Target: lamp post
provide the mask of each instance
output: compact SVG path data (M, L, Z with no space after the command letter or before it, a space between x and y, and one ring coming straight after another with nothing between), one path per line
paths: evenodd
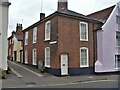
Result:
M8 67L7 62L8 47L7 37L8 25L8 17L9 7L11 3L10 4L8 0L0 0L0 68L6 71Z

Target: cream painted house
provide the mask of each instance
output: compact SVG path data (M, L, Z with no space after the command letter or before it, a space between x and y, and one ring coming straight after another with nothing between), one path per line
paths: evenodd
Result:
M12 55L12 60L15 61L23 63L23 37L22 28L22 24L17 24L16 28L16 32L13 31L12 33L12 37L11 35L9 39L8 37L8 50L9 54L8 52L8 57L11 57Z
M8 24L8 18L9 6L10 4L8 0L0 0L0 68L4 69L2 70L7 70L7 50L8 52L7 48L8 50L7 45L8 45L7 42L7 38Z

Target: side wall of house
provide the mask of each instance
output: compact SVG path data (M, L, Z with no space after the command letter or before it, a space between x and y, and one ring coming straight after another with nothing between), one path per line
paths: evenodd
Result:
M119 49L120 48L116 47L116 31L119 31L118 27L119 25L116 20L117 20L116 17L116 15L120 15L118 13L118 7L116 4L116 6L108 19L104 25L103 24L102 30L103 30L102 32L98 32L98 38L97 36L98 40L98 57L99 57L98 59L99 63L96 62L96 65L95 72L101 73L102 72L113 72L118 70L116 69L115 68L115 55L119 55L120 54ZM102 36L102 45L100 45L101 39L101 34ZM101 50L102 48L102 52ZM102 64L99 64L100 63Z
M13 55L13 60L19 62L21 62L21 58L20 55L21 57L20 53L22 49L23 51L22 42L23 41L18 41L14 35L13 40L14 44L13 45L13 53L12 51Z
M91 22L83 20L75 19L62 16L59 16L58 21L58 33L59 37L58 35L59 41L58 39L59 48L58 46L59 50L59 58L58 56L59 62L61 62L60 60L60 56L63 52L64 55L64 53L69 55L69 59L68 63L69 69L69 74L72 75L93 73L94 69L95 58L98 58L94 56L97 54L93 52L95 52L94 50L93 39L94 41L93 36L93 30L94 30L99 27L95 24L94 24ZM89 60L89 67L81 68L80 67L80 48L82 47L87 47L89 51L89 56L88 54L89 58L88 58ZM84 22L88 23L88 41L80 41L80 29L79 24L80 22ZM60 63L59 64L60 66Z

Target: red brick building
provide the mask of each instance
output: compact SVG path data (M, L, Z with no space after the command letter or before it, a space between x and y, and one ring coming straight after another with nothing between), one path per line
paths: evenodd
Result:
M11 35L8 39L8 58L9 60L13 60L13 51L12 53L13 49L13 45L12 40L13 36Z
M23 31L24 35L24 63L27 64L37 66L39 65L39 62L42 62L45 67L46 72L48 72L58 76L63 75L73 75L88 74L92 74L94 71L94 65L96 56L94 44L94 39L95 41L93 30L95 30L101 27L102 23L103 22L97 21L99 20L92 19L82 14L77 13L68 9L68 4L67 0L62 2L59 0L58 3L58 10L52 14L47 17L46 18L44 13L41 13L40 16L40 21L39 21L27 28Z

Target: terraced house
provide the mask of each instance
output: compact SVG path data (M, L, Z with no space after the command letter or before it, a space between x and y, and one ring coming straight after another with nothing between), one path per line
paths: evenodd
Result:
M8 59L10 60L19 62L23 63L23 35L22 28L23 30L22 24L18 24L18 22L16 26L16 31L13 31L11 36L8 38Z
M73 75L86 74L90 74L94 72L94 64L97 57L96 53L94 52L95 50L94 43L93 43L95 39L94 36L93 30L97 30L96 29L101 27L102 23L102 22L95 19L90 18L82 14L72 11L68 9L68 4L67 0L58 0L58 9L52 14L46 17L44 13L40 13L40 20L27 28L23 31L24 35L24 63L30 65L32 65L36 67L41 63L45 66L45 71L58 76L63 75Z
M115 72L119 72L120 70L120 47L119 49L120 45L120 2L117 3L117 4L113 6L97 12L93 13L87 16L94 18L95 18L102 21L103 23L102 27L98 29L94 32L96 32L97 43L96 41L97 45L96 43L97 49L96 47L97 52L97 56L98 56L96 61L95 64L95 72L98 73Z
M95 72L101 73L102 72L115 72L120 71L120 2L118 2L115 6L111 7L111 11L112 10L110 14L106 20L105 21L100 30L99 28L97 31L97 44L98 58L95 64ZM94 14L91 15L93 16L97 16L98 13L94 13ZM102 15L101 11L100 13L99 11L99 15Z

